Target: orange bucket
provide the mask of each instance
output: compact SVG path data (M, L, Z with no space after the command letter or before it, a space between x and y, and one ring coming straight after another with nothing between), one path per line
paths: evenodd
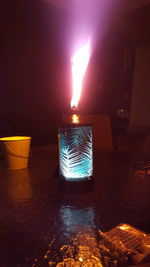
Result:
M30 154L30 149L31 137L25 136L12 136L10 137L4 137L0 138L1 146L2 144L2 149L7 166L10 169L23 169L28 167L28 165Z

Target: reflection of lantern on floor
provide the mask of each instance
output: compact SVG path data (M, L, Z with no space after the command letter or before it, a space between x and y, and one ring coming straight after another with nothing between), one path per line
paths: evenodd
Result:
M60 125L59 130L59 151L60 171L60 175L67 180L71 181L76 180L80 180L91 179L93 172L93 160L92 137L92 125L89 123L79 123L81 122L75 123L72 122L64 124L66 123Z
M61 230L65 236L68 236L68 233L72 235L73 234L77 233L81 230L83 234L83 230L84 228L84 232L88 232L94 235L96 233L92 230L95 229L95 224L94 211L93 207L89 207L83 208L85 207L80 208L73 206L68 206L62 205L60 208L59 212L60 220L61 220L60 227Z

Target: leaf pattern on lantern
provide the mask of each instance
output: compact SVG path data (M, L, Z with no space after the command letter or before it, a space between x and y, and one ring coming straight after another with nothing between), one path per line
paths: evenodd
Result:
M86 166L87 176L91 176L91 174L93 171L93 161L90 159L93 159L92 141L92 133L90 132L88 136L88 139L90 139L86 142L86 146L84 148L83 154L84 160L84 164L82 165Z
M92 176L93 169L93 165L92 144L92 136L91 127L87 126L81 126L83 127L66 128L68 129L64 128L59 129L60 131L60 172L66 179L81 178L88 177Z

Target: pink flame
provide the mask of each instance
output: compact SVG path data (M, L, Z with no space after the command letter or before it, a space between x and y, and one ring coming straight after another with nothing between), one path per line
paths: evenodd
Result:
M73 94L71 102L71 108L74 107L78 107L78 103L81 95L82 84L84 75L89 62L90 54L90 41L88 41L85 45L79 48L73 56L72 59L72 67L73 85Z

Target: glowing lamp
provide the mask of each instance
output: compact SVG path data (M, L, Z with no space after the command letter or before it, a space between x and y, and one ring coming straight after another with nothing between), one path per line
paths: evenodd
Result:
M68 116L63 123L60 124L59 131L59 162L60 176L64 178L65 180L70 181L76 181L89 180L92 178L93 170L93 151L92 144L93 146L92 139L92 124L88 122L83 121L81 116L78 115L78 103L81 95L82 83L85 71L88 65L89 60L90 56L90 42L88 41L86 45L82 47L76 52L72 58L72 65L73 87L73 94L71 102L72 116Z
M60 175L66 179L67 180L73 181L74 180L91 179L93 172L93 161L92 138L92 125L89 123L77 123L70 122L66 123L63 123L59 128L59 134L60 138L59 143L59 147L60 169Z

